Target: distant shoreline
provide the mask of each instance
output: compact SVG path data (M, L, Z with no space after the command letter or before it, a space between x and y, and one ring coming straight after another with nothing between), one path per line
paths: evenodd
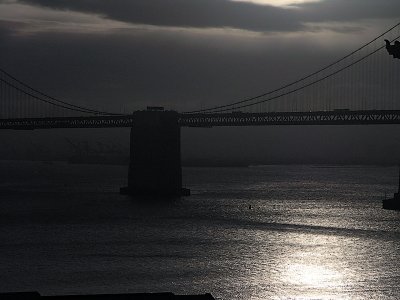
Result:
M278 166L282 166L286 165L291 166L311 166L317 168L326 168L349 167L390 167L397 166L397 163L378 163L374 162L368 163L361 163L357 162L351 163L336 163L306 162L302 163L298 162L292 162L252 163L241 162L223 161L211 161L206 160L202 161L182 161L182 167L191 168L242 168L257 167ZM45 164L62 163L74 165L97 165L120 166L126 166L129 164L129 160L98 160L92 159L87 161L83 160L46 160L38 159L34 160L22 159L0 159L0 162L36 162Z

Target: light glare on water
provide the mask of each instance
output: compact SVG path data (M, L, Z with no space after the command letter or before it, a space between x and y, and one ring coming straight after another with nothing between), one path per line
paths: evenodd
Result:
M119 187L126 184L126 167L6 162L0 162L1 172L0 231L0 274L8 274L0 279L0 291L38 290L43 294L114 293L137 292L211 293L220 299L397 299L400 293L400 213L381 209L381 199L396 190L396 167L359 167L271 166L251 168L184 168L184 184L192 190L193 195L177 201L152 204L139 203L118 194Z

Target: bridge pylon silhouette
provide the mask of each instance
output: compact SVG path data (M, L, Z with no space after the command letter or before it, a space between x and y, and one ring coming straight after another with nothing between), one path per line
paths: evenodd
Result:
M173 197L178 196L189 195L191 191L182 187L181 147L180 136L179 114L174 111L148 110L146 111L135 111L132 116L134 125L131 129L130 138L130 160L128 174L128 186L120 189L121 194L125 194L133 196L150 196L154 197L161 196L163 197L168 196Z
M189 190L182 188L182 173L180 143L180 127L248 126L307 125L361 125L400 124L400 91L398 84L400 77L400 68L388 56L385 49L397 58L400 35L400 22L347 55L299 79L256 95L224 104L219 101L212 101L212 105L199 109L181 112L167 111L154 107L144 111L136 111L132 114L113 112L89 107L55 98L32 87L0 68L0 130L26 130L60 128L105 128L120 127L131 128L130 141L130 162L128 170L128 186L121 189L121 193L136 196L179 196L189 194Z

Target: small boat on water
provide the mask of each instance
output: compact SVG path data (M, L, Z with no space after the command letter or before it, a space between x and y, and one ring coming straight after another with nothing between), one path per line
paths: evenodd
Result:
M399 166L399 183L398 192L394 194L394 197L389 199L386 199L382 201L382 205L383 209L394 210L399 210L400 212L400 164Z

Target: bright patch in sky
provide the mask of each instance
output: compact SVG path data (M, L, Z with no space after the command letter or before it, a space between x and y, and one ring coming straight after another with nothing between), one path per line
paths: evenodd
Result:
M251 2L261 4L277 6L284 6L293 5L301 3L310 2L317 2L320 0L234 0L232 1Z

